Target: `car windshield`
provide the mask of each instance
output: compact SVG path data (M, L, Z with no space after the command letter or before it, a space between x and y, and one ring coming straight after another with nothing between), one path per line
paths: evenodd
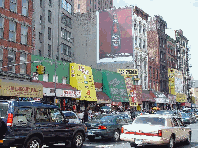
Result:
M105 116L100 119L102 121L113 122L113 119L116 117L112 116Z
M0 117L3 118L7 117L8 107L8 103L0 103Z
M173 114L175 112L171 111L157 111L156 114L163 114L161 115L166 114Z
M165 119L164 118L156 117L137 117L135 121L133 122L136 124L147 124L156 125L160 125L165 126Z
M188 117L186 113L181 113L181 116L184 117Z

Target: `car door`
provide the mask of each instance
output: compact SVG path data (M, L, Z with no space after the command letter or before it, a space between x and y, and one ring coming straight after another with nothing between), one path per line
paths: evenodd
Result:
M175 135L175 141L178 142L181 140L181 135L180 131L181 129L176 118L173 117L172 120L173 128L173 132Z
M187 137L188 135L188 131L184 130L187 128L185 128L183 123L180 118L177 118L177 121L179 125L180 129L180 134L181 138L180 136L181 141L184 141Z
M79 124L80 122L80 121L75 113L73 112L67 111L69 112L65 112L64 114L65 118L69 120L69 123L74 123Z
M35 122L36 130L42 133L44 137L44 141L50 142L54 142L55 137L54 130L54 126L51 122L49 113L49 109L48 108L38 107L36 108L35 109Z

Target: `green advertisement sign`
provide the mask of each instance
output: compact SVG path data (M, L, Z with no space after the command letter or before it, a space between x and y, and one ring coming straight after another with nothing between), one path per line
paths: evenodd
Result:
M118 73L107 71L103 70L102 72L103 78L103 92L105 92L110 98L113 102L129 102L129 98L127 93L125 81L124 77L122 76Z

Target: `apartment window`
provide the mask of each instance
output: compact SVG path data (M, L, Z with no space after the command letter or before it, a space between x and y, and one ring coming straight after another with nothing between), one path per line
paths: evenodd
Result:
M134 30L137 30L137 23L135 21L134 26Z
M61 38L66 39L67 39L67 31L63 28L61 28Z
M68 36L67 40L70 41L71 37L71 32L68 32Z
M71 12L71 4L69 3L67 3L67 10L70 14Z
M91 8L90 11L91 13Z
M61 54L68 55L68 46L64 44L62 44L61 47Z
M42 15L40 15L40 25L42 22Z
M8 59L7 57L8 60L7 67L8 65L7 69L8 67L8 72L13 72L14 74L15 70L15 65L14 67L15 61L15 52L11 50L8 50Z
M4 7L4 0L0 0L0 7Z
M143 29L143 33L145 36L146 30L146 26L144 24Z
M54 74L53 77L53 82L55 82L55 78L56 78L56 83L58 83L58 76L54 77L56 76Z
M139 33L141 33L142 27L141 23L139 23Z
M61 18L61 22L65 25L71 27L71 18L70 18L64 14L62 14Z
M27 55L24 53L20 53L20 74L26 74L26 63L25 63L27 60Z
M48 57L51 57L51 46L52 45L48 44Z
M15 43L16 39L16 23L11 21L9 21L9 39L10 41L14 41Z
M158 80L158 70L155 71L157 71L156 74L157 76L156 77Z
M67 48L68 50L68 55L71 57L72 56L71 47L68 46Z
M43 55L41 54L41 50L39 50L39 56Z
M27 44L27 37L28 27L21 25L21 43L23 44Z
M39 40L41 44L42 42L42 33L39 32Z
M96 10L96 6L95 4L95 8Z
M90 0L90 4L91 4L91 0Z
M40 6L42 9L42 0L40 0Z
M28 0L22 0L22 15L24 16L28 16Z
M49 75L47 74L43 74L43 81L48 82Z
M51 15L52 15L50 10L48 10L48 22L52 23L51 22Z
M144 39L143 44L143 50L145 48L146 42Z
M139 38L139 48L142 48L142 40L143 39Z
M48 27L48 39L51 40L51 29L52 28Z
M16 13L17 11L17 0L10 0L10 10Z
M0 72L2 69L1 68L3 65L3 49L0 49Z
M78 4L78 9L80 9L80 4Z
M0 38L3 38L4 26L4 18L0 17Z
M64 84L66 84L67 80L66 82L66 77L63 77L62 82Z
M155 68L153 68L153 79L155 79Z
M137 36L135 36L135 45L137 45Z
M52 0L49 0L49 6L52 6Z

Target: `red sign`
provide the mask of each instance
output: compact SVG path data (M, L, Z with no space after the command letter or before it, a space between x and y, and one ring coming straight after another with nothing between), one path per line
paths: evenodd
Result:
M132 102L134 102L140 104L142 103L142 85L132 85L131 89L130 93L131 91L131 96Z

